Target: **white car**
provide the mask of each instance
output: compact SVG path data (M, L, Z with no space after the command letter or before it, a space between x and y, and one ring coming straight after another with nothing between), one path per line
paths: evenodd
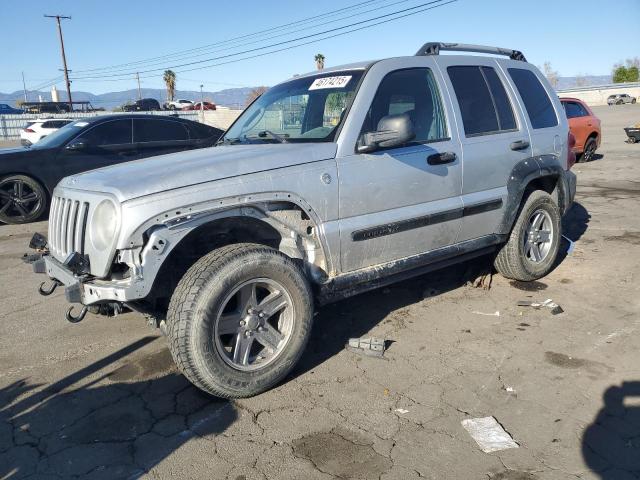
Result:
M49 134L70 123L74 120L70 119L37 119L35 120L28 121L24 129L20 131L21 144L24 146L31 146Z
M173 101L165 103L164 108L170 110L181 110L192 105L193 105L193 101L184 99L178 99Z

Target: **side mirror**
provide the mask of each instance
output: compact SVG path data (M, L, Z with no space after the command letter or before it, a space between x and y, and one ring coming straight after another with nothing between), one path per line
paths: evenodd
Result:
M80 138L78 138L72 142L67 145L66 148L67 150L78 151L87 150L89 146L89 145L84 139Z
M362 137L361 142L358 148L358 153L365 153L374 151L379 148L387 148L402 145L413 139L415 135L412 122L408 114L404 113L403 114L389 115L382 117L378 123L376 132L365 133Z

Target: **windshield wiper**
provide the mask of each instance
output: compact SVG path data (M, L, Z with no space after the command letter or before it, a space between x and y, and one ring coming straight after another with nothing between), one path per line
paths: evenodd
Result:
M257 134L257 137L246 137L245 135L245 138L250 139L257 139L255 138L263 139L269 136L274 139L281 143L287 143L287 138L290 135L286 134L278 134L272 131L268 130L263 130Z

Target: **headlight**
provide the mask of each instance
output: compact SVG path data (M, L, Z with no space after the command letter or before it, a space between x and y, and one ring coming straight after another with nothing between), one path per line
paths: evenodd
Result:
M96 250L105 250L112 245L118 226L118 213L113 202L109 200L103 200L95 209L91 219L90 230L90 236L91 242Z

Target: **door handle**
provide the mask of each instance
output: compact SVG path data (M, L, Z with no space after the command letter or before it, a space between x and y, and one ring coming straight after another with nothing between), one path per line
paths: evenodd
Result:
M510 146L511 150L517 151L518 150L523 150L529 147L529 142L525 140L519 140L511 143Z
M427 161L428 165L440 165L449 163L453 163L457 158L456 154L453 152L444 152L442 153L438 153L428 156Z

